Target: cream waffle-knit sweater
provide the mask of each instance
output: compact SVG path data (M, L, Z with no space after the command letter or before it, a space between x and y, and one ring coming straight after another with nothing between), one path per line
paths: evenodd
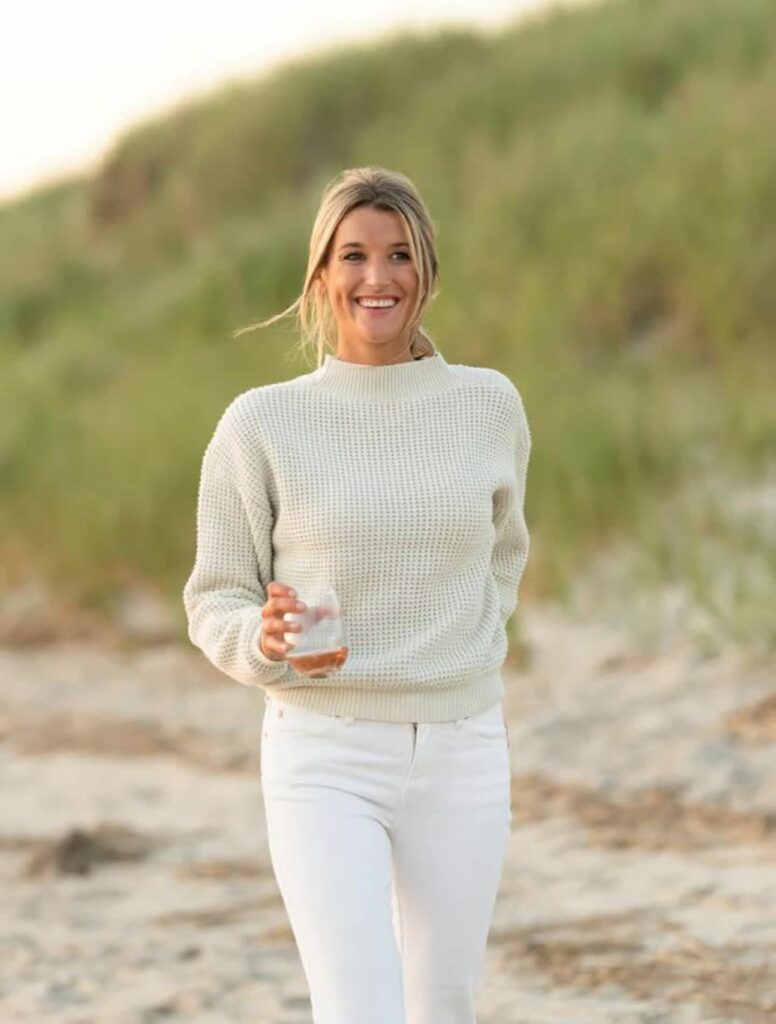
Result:
M531 438L521 396L511 380L496 369L448 364L437 348L431 357L379 367L350 362L328 354L319 369L290 380L249 389L233 399L220 418L203 456L197 507L195 564L183 592L191 640L217 668L239 683L263 688L279 700L325 713L404 722L440 722L472 715L496 703L505 694L501 670L507 651L506 622L516 608L518 588L530 548L524 514L524 496ZM331 583L340 600L350 654L341 671L326 679L311 679L263 655L258 644L267 584L274 579L303 593L309 585Z

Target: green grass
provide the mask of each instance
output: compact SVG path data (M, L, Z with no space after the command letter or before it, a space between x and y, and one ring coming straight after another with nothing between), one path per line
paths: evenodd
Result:
M239 391L309 370L288 354L296 340L293 323L232 339L232 330L290 305L301 287L308 237L322 187L341 168L373 162L404 171L417 183L438 226L442 288L425 321L448 361L498 366L523 393L534 439L526 505L533 546L522 595L568 598L572 583L612 550L633 549L633 588L683 587L717 632L757 646L776 647L776 625L761 609L775 605L776 566L762 527L721 525L719 508L764 480L772 468L776 432L772 396L776 317L776 133L769 131L776 92L776 8L770 0L623 0L554 14L492 33L455 29L433 34L399 32L377 43L342 47L226 88L127 132L95 176L73 179L0 208L0 559L5 585L34 567L73 602L98 603L127 580L144 579L177 601L193 559L195 497L201 454L222 409ZM718 486L710 495L699 484L710 472Z

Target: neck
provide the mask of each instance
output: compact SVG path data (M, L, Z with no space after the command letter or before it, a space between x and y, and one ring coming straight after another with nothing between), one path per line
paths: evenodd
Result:
M396 365L400 363L411 362L419 356L412 346L403 341L398 349L393 345L380 346L376 345L361 346L344 344L339 342L336 357L342 361L361 365L376 366Z

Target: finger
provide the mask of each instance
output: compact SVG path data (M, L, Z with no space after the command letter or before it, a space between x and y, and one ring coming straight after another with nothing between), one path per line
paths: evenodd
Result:
M281 619L275 618L271 618L266 620L262 627L264 634L276 638L282 639L283 633L289 631L288 628L290 624Z
M311 610L315 622L325 618L337 618L339 615L338 609L327 606L317 606Z
M264 653L271 657L284 658L287 652L287 645L276 640L268 635L264 634L262 638L262 645Z
M265 624L262 624L259 637L259 647L265 653L270 655L285 656L285 646L284 642L278 639L277 635L274 635L265 628Z
M266 602L263 613L265 617L270 616L276 616L286 611L301 611L305 610L306 606L303 602L299 601L295 598L285 597L272 597Z

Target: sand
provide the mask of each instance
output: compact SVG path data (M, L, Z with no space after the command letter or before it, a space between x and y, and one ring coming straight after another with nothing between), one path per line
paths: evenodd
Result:
M573 621L552 606L523 606L519 613L529 659L505 669L512 762L513 833L492 927L477 1024L679 1024L776 1021L776 663L733 648L707 657L677 636L658 650L641 650L625 635L591 622ZM19 1024L130 1024L185 1021L196 1024L310 1024L307 986L268 859L259 777L263 693L227 680L193 648L161 643L131 652L82 641L0 649L0 869L4 891L0 965L0 1021Z

